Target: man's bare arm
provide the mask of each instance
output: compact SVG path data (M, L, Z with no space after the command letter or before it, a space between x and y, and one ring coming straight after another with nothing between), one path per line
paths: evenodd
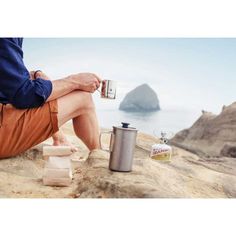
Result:
M78 89L76 85L75 84L71 82L70 77L67 77L65 78L53 81L51 81L52 83L52 91L50 96L48 97L47 102L53 100L54 100L60 97L64 96L69 93L77 89Z
M81 73L79 74L71 75L65 78L57 80L52 81L52 86L53 86L51 95L48 97L47 101L50 101L66 95L67 94L75 90L80 90L92 93L97 90L97 89L100 85L101 81L97 76L91 73Z

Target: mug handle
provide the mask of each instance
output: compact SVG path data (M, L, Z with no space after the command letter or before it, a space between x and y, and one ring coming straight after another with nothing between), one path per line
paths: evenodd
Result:
M111 131L105 131L101 132L99 136L99 140L100 146L103 151L106 151L110 153L112 151L113 147L113 132ZM108 149L107 148L103 148L101 140L103 134L110 134L111 135L110 138L110 145Z

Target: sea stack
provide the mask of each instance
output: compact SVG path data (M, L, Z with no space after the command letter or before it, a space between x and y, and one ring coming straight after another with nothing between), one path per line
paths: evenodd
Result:
M127 94L121 103L119 107L119 110L121 110L129 112L147 112L156 111L160 110L159 100L157 95L155 91L147 84L142 84L131 91Z

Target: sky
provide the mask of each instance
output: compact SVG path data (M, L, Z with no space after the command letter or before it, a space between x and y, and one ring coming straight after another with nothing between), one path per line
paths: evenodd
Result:
M118 98L115 103L99 103L100 106L117 106L126 93L140 84L147 83L155 90L159 98L162 109L189 109L198 110L202 109L214 112L220 112L223 105L229 105L236 100L236 39L203 39L193 39L175 38L171 39L163 38L55 38L25 38L23 46L25 64L29 70L41 69L53 79L58 79L73 73L86 72L91 72L95 73L103 79L116 80L118 83Z

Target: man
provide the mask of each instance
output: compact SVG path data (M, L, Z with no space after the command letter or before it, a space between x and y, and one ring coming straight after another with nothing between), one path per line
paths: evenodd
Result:
M70 145L63 133L58 130L63 124L72 119L75 133L87 146L91 150L100 148L99 141L99 128L94 105L91 94L97 90L100 85L101 81L95 74L89 73L82 73L70 75L63 79L51 81L44 73L40 71L28 72L23 61L22 38L0 38L0 158L9 157L14 156L21 153L52 136L54 140L54 145ZM71 147L75 152L75 147Z

